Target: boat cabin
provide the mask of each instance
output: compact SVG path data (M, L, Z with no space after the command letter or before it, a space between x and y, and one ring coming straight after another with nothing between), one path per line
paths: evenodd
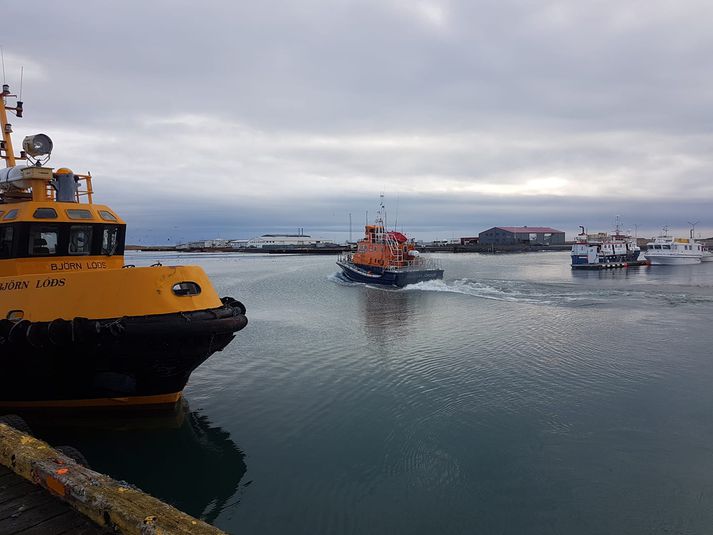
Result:
M20 172L14 177L6 174L0 186L0 276L9 276L33 273L50 273L60 271L81 271L89 269L120 269L123 265L126 225L108 206L92 204L91 175L75 175L65 168L53 173L51 168L37 167L13 167ZM58 202L57 198L63 193L63 189L56 186L58 179L68 177L75 183L71 196L64 195L65 202Z

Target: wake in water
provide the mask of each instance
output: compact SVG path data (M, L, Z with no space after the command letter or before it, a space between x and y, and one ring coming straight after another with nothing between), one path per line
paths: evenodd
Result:
M451 281L437 280L425 281L409 285L401 289L393 287L377 285L367 285L349 280L340 272L335 272L328 277L329 281L345 286L363 286L384 291L429 292L453 293L491 300L544 305L555 305L579 307L588 306L605 306L621 300L646 301L656 301L660 304L675 306L690 304L713 303L713 296L700 293L679 292L663 293L650 286L651 290L584 286L550 283L540 283L518 280L485 279L481 280L461 279ZM701 288L695 289L702 292Z
M441 280L426 281L406 286L404 291L449 292L487 299L506 301L545 304L551 304L555 302L557 297L553 292L546 289L538 290L534 289L532 284L522 281L494 281L490 280L474 281L467 279L462 279L448 282Z
M591 306L604 305L621 300L651 300L662 301L669 305L677 305L701 303L713 303L713 296L682 293L662 293L658 291L649 291L612 288L578 287L570 285L537 283L515 280L480 280L461 279L453 281L433 280L406 286L403 291L449 292L486 299L547 305Z

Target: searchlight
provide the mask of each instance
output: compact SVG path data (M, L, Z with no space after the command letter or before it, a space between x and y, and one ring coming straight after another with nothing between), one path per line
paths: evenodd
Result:
M25 137L22 145L23 149L28 156L36 159L46 155L48 160L53 148L53 143L49 136L40 133L35 135Z

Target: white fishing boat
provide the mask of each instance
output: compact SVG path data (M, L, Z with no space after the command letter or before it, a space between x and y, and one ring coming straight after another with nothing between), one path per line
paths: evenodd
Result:
M647 259L653 265L683 265L698 264L703 261L707 262L713 260L713 256L709 252L704 250L703 246L693 238L693 230L691 228L690 237L686 238L677 238L668 235L668 229L664 227L663 234L647 244L647 250L644 254Z

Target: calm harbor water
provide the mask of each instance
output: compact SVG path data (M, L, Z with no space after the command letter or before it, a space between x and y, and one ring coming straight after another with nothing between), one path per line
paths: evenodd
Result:
M440 255L446 279L394 290L347 283L338 276L334 257L208 254L184 255L136 253L126 261L140 265L198 263L206 269L221 295L232 295L246 304L250 323L225 351L214 356L195 372L186 391L187 406L175 414L70 419L66 417L35 422L44 438L80 447L94 468L128 481L228 531L237 533L424 534L592 534L711 533L713 516L713 265L644 268L601 272L571 272L567 253L540 253L494 256L470 254Z

